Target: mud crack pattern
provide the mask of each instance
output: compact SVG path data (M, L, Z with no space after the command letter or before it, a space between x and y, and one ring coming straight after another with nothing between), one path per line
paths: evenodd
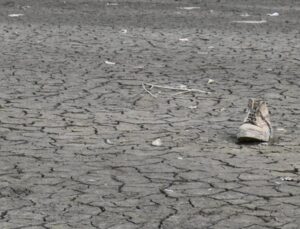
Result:
M190 228L300 228L299 141L299 68L300 64L299 15L300 4L295 1L253 1L252 7L240 1L202 1L196 2L158 1L114 1L112 5L102 1L29 1L21 0L1 2L0 15L0 49L0 228L30 228L34 229L51 228L100 228L121 229L142 228L149 229ZM235 141L235 134L244 117L243 111L249 97L260 97L268 100L276 137L269 145L238 145ZM211 94L189 93L152 88L155 98L143 89L142 83L152 83L171 86L185 86L212 92ZM238 20L245 11L254 20L266 19L267 23L259 25L238 24L230 22ZM15 18L8 18L9 13L21 13L25 15ZM279 12L278 18L265 16L275 10ZM152 146L152 141L159 138L162 146ZM194 10L184 10L188 6L195 6Z

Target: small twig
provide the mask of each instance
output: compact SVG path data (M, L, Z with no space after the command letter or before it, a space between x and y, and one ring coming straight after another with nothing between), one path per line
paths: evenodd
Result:
M211 92L209 92L197 89L181 88L176 87L164 86L151 84L147 83L144 83L142 84L145 90L149 93L149 91L145 89L145 86L143 85L147 85L153 87L165 89L170 90L175 90L189 92L196 92L208 94L211 94Z
M145 91L153 97L156 98L158 97L152 93L147 89L146 88L144 83L142 83L142 86ZM152 89L152 86L151 87Z
M172 95L175 96L183 94L188 93L189 93L189 91L182 91L178 92Z

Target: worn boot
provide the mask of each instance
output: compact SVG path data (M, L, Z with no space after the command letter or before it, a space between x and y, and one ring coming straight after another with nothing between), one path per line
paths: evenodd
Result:
M243 124L240 126L239 131L237 137L240 142L247 141L269 141L271 137L272 133L272 129L270 121L270 117L266 102L262 100L254 99L249 99L248 106L248 113L245 119Z

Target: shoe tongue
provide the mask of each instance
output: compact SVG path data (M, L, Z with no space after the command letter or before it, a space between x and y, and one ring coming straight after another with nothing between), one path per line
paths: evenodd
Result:
M263 102L262 100L254 100L253 103L253 108L252 109L256 111L260 109L260 107Z
M248 106L249 111L253 111L257 110L257 108L259 105L259 101L255 99L249 99Z
M256 100L254 103L253 108L254 110L258 110L260 105L261 100L260 102L260 100Z
M255 99L250 99L249 102L248 106L249 106L248 122L253 123L254 123L254 121L257 115L260 108L261 102L263 101Z

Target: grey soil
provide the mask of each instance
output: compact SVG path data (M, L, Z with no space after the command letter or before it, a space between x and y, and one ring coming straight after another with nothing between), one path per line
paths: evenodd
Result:
M236 0L170 1L112 1L118 5L98 0L30 0L0 1L0 229L30 228L35 229L101 228L120 229L142 228L146 229L245 228L253 229L262 228L300 228L299 96L300 48L300 1L258 0L248 1ZM245 115L244 110L250 97L263 98L268 101L276 138L270 144L236 144L235 134ZM195 92L179 93L175 90L146 87L154 96L144 90L141 83L149 83L166 86L198 89L212 92L208 94ZM242 20L267 20L261 24L242 24L233 22ZM155 146L150 143L160 137L162 146ZM19 17L8 17L14 13L25 14ZM271 17L266 14L278 12L279 16ZM201 7L187 10L187 6ZM242 17L247 12L250 16Z

